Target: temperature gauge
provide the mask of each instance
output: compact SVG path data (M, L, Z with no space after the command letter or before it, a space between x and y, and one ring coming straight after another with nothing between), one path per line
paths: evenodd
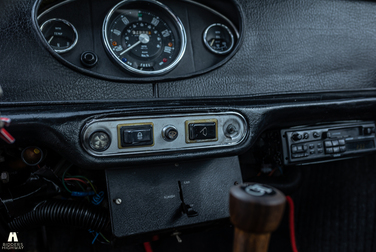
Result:
M217 23L210 25L205 31L203 37L204 43L210 51L215 53L218 54L225 54L229 52L230 52L234 45L234 37L231 31L228 27L224 25L219 23Z
M42 24L40 28L45 38L50 46L58 53L62 53L66 52L70 50L77 44L78 38L78 34L75 28L72 24L65 20L61 19L50 19Z

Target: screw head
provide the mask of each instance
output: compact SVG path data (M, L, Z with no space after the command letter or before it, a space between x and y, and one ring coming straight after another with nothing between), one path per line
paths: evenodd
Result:
M122 202L123 201L119 198L118 198L114 200L115 204L120 205Z

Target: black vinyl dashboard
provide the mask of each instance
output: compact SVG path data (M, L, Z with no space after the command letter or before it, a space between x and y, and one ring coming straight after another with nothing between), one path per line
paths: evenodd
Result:
M12 144L0 143L1 168L16 177L21 155L29 174L35 175L37 165L49 166L61 181L67 171L91 174L106 193L109 217L107 228L100 227L116 240L127 243L127 238L143 234L148 240L154 232L171 234L198 225L203 225L227 218L227 193L230 186L247 180L254 175L248 159L267 145L264 135L270 131L276 131L277 150L262 152L265 157L272 156L272 164L282 168L290 160L293 165L307 164L304 159L292 160L291 148L297 146L299 139L285 141L285 131L293 135L296 127L311 134L317 129L339 128L343 125L353 125L358 139L368 138L367 146L350 145L353 149L364 148L363 153L375 150L376 90L376 3L372 1L350 1L204 0L139 0L79 0L57 1L27 0L1 0L0 5L0 83L3 93L0 102L1 116L13 120L5 129L17 140ZM25 162L24 152L31 147L46 154L36 165ZM189 216L187 209L178 218L176 213L183 201L178 192L185 190L185 199L199 216ZM8 209L15 208L9 199L0 210L6 212L2 221L9 223L18 217ZM276 178L271 182L288 192L296 187ZM325 161L339 160L350 156L325 152ZM25 180L22 174L15 184L3 185L0 199L8 197L2 193ZM314 144L337 141L321 134ZM33 198L29 211L41 201ZM132 206L121 204L120 200L132 202ZM305 141L308 145L314 136L309 135ZM286 175L295 170L286 166ZM151 217L150 210L158 213Z

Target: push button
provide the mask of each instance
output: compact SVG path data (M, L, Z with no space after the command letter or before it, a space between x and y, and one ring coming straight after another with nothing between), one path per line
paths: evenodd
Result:
M370 135L375 132L375 128L373 127L366 127L368 128L364 128L364 135Z
M120 131L121 135L121 147L139 146L152 145L153 143L153 126L151 125L136 125L132 126L125 126L121 127Z
M315 138L319 138L320 136L321 135L317 132L313 132L313 137Z
M124 133L124 142L127 144L138 143L145 142L149 142L151 139L151 133L150 129L133 129L131 130L125 130Z
M303 152L303 146L302 145L298 145L297 148L297 152Z
M308 133L304 133L303 137L304 139L308 139L309 138L309 134Z
M326 141L324 142L325 146L326 147L332 147L332 141Z
M338 141L340 146L344 146L345 144L345 139L339 139Z
M292 145L291 150L292 148L292 153L297 153L297 147L294 145Z
M214 122L210 123L191 123L188 125L189 129L189 139L192 140L208 140L215 139L217 138L216 131L216 123Z
M304 157L304 153L299 153L301 154L292 154L292 158L300 158Z
M326 150L325 150L327 154L332 154L334 152L333 149L334 148L326 148Z
M339 141L337 140L333 140L332 143L333 148L334 147L339 145Z

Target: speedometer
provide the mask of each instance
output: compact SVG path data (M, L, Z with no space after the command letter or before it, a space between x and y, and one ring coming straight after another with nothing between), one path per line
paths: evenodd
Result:
M140 75L159 75L167 73L177 66L184 54L186 46L186 33L183 25L179 18L174 15L168 7L156 1L143 0L139 1L131 0L125 0L113 7L106 17L103 26L103 40L108 53L112 58L126 70L132 73Z

